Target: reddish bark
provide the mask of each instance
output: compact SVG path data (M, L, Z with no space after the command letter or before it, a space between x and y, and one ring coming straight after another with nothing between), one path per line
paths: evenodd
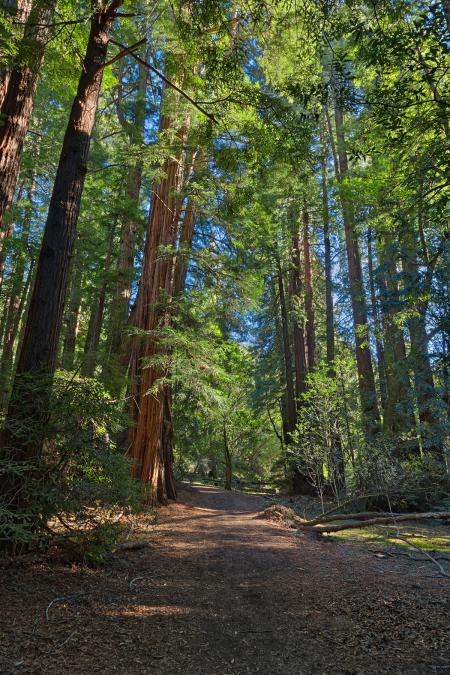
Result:
M170 325L170 305L174 295L175 256L166 249L175 250L182 208L182 201L179 194L182 187L189 119L185 121L177 135L177 147L165 163L163 180L153 187L153 198L149 217L142 273L134 317L134 326L147 333L143 339L135 340L131 357L131 374L130 411L134 424L130 425L128 437L129 453L134 461L133 474L150 486L149 501L162 504L176 495L172 464L170 393L166 383L162 381L167 375L167 367L157 362L149 364L150 360L162 356L157 339L151 332ZM171 117L162 114L160 125L161 133L172 128L174 123Z
M4 84L0 93L0 115L2 122L0 126L0 233L4 231L4 218L12 203L19 173L20 160L24 141L33 109L33 100L44 55L45 45L48 37L49 29L45 24L49 24L54 12L55 0L49 0L43 4L39 2L32 9L28 16L24 32L24 36L16 59L17 65L13 66L6 76ZM28 12L24 3L23 13L25 17Z

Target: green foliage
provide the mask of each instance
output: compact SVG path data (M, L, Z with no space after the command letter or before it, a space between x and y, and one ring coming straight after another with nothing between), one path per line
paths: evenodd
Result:
M6 487L1 498L1 540L13 540L16 546L76 536L83 538L83 531L96 544L96 509L114 509L118 507L133 509L138 507L141 497L140 486L130 477L130 460L116 450L114 440L124 421L120 408L108 395L99 382L59 373L54 383L48 423L44 429L35 429L32 424L22 432L31 438L43 434L44 448L41 457L22 461L14 459L4 453L0 464L2 484ZM28 394L33 395L33 381L28 382ZM79 525L81 529L79 535L72 533ZM103 536L101 527L98 531L99 537Z

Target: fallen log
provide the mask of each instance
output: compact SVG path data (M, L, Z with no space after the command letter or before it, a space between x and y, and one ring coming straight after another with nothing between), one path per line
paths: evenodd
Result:
M386 516L386 513L377 511L369 511L365 512L332 514L330 515L324 514L308 521L303 521L301 525L312 527L325 523L344 520L348 521L369 519L381 516ZM395 513L389 513L393 518L405 514Z
M336 505L325 512L307 522L309 526L325 522L324 518L329 516L359 501L363 501L371 498L382 497L393 497L397 496L404 497L408 495L420 493L429 493L434 492L429 488L416 488L415 490L405 491L406 490L390 491L374 492L363 494L353 496Z
M329 533L352 529L358 529L371 526L385 524L391 524L395 525L399 522L429 520L435 519L450 520L450 512L430 512L424 513L395 514L389 513L380 514L378 517L360 520L356 522L353 520L334 525L318 525L313 527L313 530L322 533ZM343 515L342 519L347 518L347 515ZM310 526L311 520L308 524Z

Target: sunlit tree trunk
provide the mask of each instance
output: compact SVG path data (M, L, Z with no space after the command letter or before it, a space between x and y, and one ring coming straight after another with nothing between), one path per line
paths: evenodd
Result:
M379 303L377 295L377 285L375 281L374 264L374 257L373 234L372 229L369 225L367 233L368 272L371 303L371 311L374 328L376 348L378 372L380 394L380 398L384 414L386 410L387 392L386 387L385 356L383 340L383 334L379 311Z
M134 461L133 474L150 486L149 500L155 503L163 503L176 496L172 462L166 454L172 450L168 445L169 437L164 433L165 423L171 424L167 384L162 381L167 374L166 366L155 361L165 353L159 349L157 337L150 333L170 324L170 306L174 291L174 252L177 242L179 224L182 211L182 202L179 196L182 185L186 156L186 143L189 127L189 117L177 133L176 146L165 163L163 179L153 187L152 202L149 217L142 272L134 317L134 327L147 333L133 343L130 366L131 381L130 400L130 414L134 423L129 427L128 438L129 453ZM161 114L160 133L173 128L173 119L167 115Z

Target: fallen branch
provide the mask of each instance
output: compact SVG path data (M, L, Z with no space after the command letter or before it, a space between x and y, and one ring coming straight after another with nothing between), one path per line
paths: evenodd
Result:
M328 522L324 520L324 518L339 511L359 501L378 497L382 497L405 496L409 494L424 493L429 493L433 491L428 488L416 488L415 490L407 491L388 491L368 493L354 496L349 498L333 507L315 518L308 521L308 525L320 524L322 522Z
M450 578L450 574L445 571L443 567L436 558L435 558L429 553L423 549L409 541L409 539L401 536L397 534L398 535L391 535L391 538L402 541L414 549L422 553L428 558L437 566L439 571L441 575L447 578Z
M335 532L352 529L357 529L377 525L390 523L395 524L402 521L441 519L450 519L450 512L429 512L427 513L422 513L396 514L386 513L374 518L369 519L356 522L354 520L334 525L327 525L314 527L314 530L323 533ZM348 517L343 514L342 518ZM308 526L313 522L309 521Z
M82 592L71 595L65 596L60 596L55 598L50 602L45 611L45 615L47 623L49 620L49 612L51 607L56 603L60 601L65 601L73 599L87 594L85 592Z
M392 517L396 517L404 514L392 513L386 513L374 511L369 511L367 512L336 514L328 515L324 514L313 519L302 523L302 525L311 527L317 525L329 522L347 520L345 521L371 519L376 517L389 515Z

